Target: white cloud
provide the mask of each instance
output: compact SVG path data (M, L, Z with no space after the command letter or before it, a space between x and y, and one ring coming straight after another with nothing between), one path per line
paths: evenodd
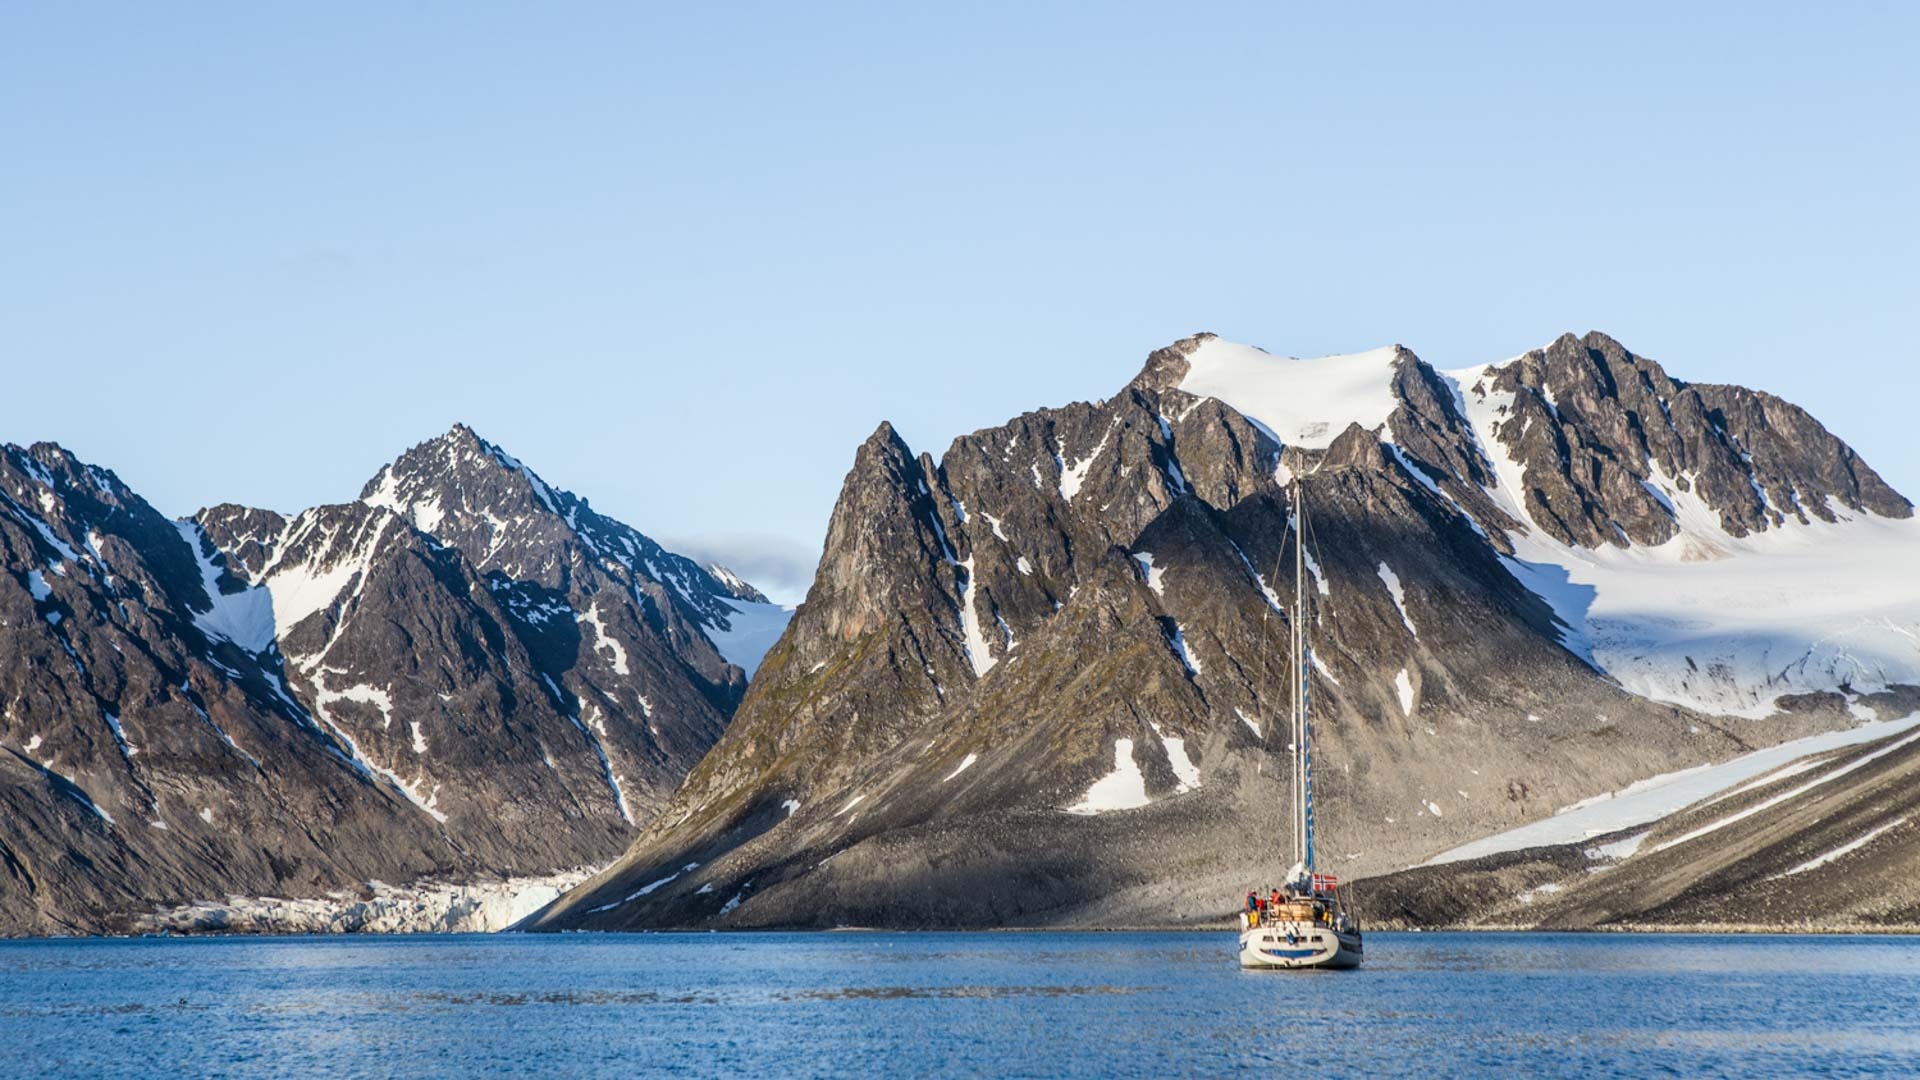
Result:
M702 562L717 562L727 567L778 603L793 604L803 600L812 581L819 557L819 547L800 543L790 537L771 534L730 533L726 534L683 536L657 536L658 542L669 549Z

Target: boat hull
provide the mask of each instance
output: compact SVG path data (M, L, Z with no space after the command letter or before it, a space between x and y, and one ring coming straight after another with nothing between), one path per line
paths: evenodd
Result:
M1287 970L1306 969L1351 969L1360 965L1364 954L1360 934L1339 932L1329 927L1306 923L1278 922L1244 930L1240 936L1240 963L1243 968Z

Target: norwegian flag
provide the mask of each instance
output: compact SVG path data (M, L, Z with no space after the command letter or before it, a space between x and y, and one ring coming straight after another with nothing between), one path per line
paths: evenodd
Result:
M1311 878L1311 888L1314 893L1330 893L1336 891L1338 884L1338 876L1330 873L1314 873Z

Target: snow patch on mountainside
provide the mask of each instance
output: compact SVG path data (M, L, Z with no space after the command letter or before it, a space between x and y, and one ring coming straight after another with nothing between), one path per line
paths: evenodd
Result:
M1340 685L1340 681L1321 658L1318 652L1309 650L1309 659L1314 669L1330 682L1336 686Z
M212 606L205 612L193 612L194 624L208 635L225 639L252 653L258 654L271 647L275 639L274 605L271 593L265 588L247 587L236 593L221 593L217 583L222 571L208 552L212 545L199 525L191 520L181 520L174 523L193 555L200 572L203 586Z
M569 715L568 719L583 736L600 761L604 778L614 801L617 811L625 822L632 824L634 820L625 797L622 781L602 741L605 732L604 716L595 706L588 723L583 723L578 715Z
M362 586L373 558L395 517L389 513L379 515L377 525L348 554L329 563L324 562L324 554L333 547L331 535L318 549L322 559L289 564L277 560L263 571L263 584L270 593L275 639L282 640L307 617L331 606L345 588L357 578ZM283 554L299 545L310 532L319 527L317 516L310 512L298 518L278 547Z
M1404 590L1397 575L1385 561L1378 564L1377 573L1385 585L1406 628L1412 636L1418 637L1418 632L1413 623L1406 608Z
M594 652L605 651L615 673L624 676L630 674L626 650L618 638L608 633L595 601L589 607L587 612L576 616L577 623L591 628L593 639L590 646Z
M1149 804L1144 776L1133 758L1133 740L1129 738L1118 738L1114 745L1115 770L1093 784L1079 802L1065 808L1066 812L1081 815L1092 815L1110 811L1136 808Z
M1157 595L1164 596L1165 568L1155 567L1154 556L1148 552L1139 552L1132 556L1140 566L1144 579L1151 591Z
M1331 596L1331 588L1309 546L1309 550L1303 552L1303 560L1319 594L1323 596ZM1292 525L1295 537L1299 535L1297 518L1293 518Z
M1182 793L1201 787L1202 779L1199 769L1186 752L1184 738L1167 735L1159 724L1153 722L1150 726L1155 735L1161 742L1177 781L1176 793Z
M614 909L632 901L646 896L678 879L683 875L698 868L699 862L686 864L683 869L651 882L630 893L618 900L596 907L588 909L588 913L598 913Z
M1199 676L1202 672L1202 666L1189 647L1183 627L1176 621L1169 619L1166 623L1166 633L1170 645L1190 675Z
M1659 851L1696 839L1800 796L1859 769L1920 739L1920 733L1909 733L1902 738L1819 776L1801 785L1704 825L1682 835L1659 843L1651 850Z
M977 584L975 574L975 558L971 554L966 560L952 562L962 575L960 612L965 650L976 677L982 677L996 665L998 659L991 653L976 606Z
M371 705L382 713L384 728L391 725L391 702L386 691L363 685L354 685L341 690L330 690L326 684L327 672L321 671L313 677L314 715L344 750L349 763L370 779L383 780L410 803L440 823L446 823L449 816L438 808L439 785L434 785L430 791L423 792L421 777L410 781L391 768L382 765L368 757L352 734L333 717L330 707L342 701Z
M1068 464L1064 443L1060 444L1055 455L1061 469L1059 485L1060 494L1064 500L1071 501L1082 487L1091 467L1105 450L1110 440L1114 425L1110 424L1099 443L1083 458Z

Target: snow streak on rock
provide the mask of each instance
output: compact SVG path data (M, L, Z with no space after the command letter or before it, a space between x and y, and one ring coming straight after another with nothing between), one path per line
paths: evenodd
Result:
M962 594L960 613L966 653L976 677L982 677L998 663L986 639L976 605L977 581L975 575L975 558L970 555L966 560L953 563L961 573Z
M1382 560L1377 567L1378 575L1387 588L1402 621L1411 636L1418 637L1418 632L1413 623L1406 608L1404 591L1398 577L1388 564Z
M1145 806L1150 802L1146 792L1145 779L1133 757L1134 740L1120 737L1114 744L1114 771L1091 786L1080 801L1066 808L1067 813L1090 815Z
M624 676L631 674L628 665L626 649L617 638L608 634L596 603L590 605L586 612L577 616L578 621L592 630L591 648L596 651L605 651L616 674Z

